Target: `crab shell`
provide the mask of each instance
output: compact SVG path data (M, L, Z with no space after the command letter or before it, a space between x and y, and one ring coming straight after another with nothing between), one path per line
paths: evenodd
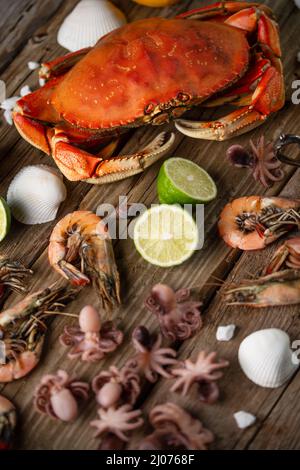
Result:
M34 145L52 156L63 173L71 180L113 181L140 172L159 158L152 150L146 154L142 151L130 156L108 158L115 149L110 147L102 153L92 154L88 150L109 136L117 136L129 128L149 124L158 125L180 116L188 109L197 104L218 105L228 102L233 103L240 108L219 120L206 123L195 123L179 120L176 126L182 132L193 137L222 140L244 132L262 123L268 115L280 109L284 103L284 89L277 26L268 7L256 3L234 2L221 2L186 13L174 19L152 18L137 21L122 27L101 38L94 48L81 50L43 65L40 76L50 79L43 88L20 99L14 114L14 122L21 135ZM250 49L257 44L254 54Z

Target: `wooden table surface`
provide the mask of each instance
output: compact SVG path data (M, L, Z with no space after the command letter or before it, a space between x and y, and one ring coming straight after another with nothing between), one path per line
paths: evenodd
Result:
M256 310L226 306L222 300L218 286L211 286L215 275L227 282L255 275L274 251L274 245L262 252L246 253L231 249L218 237L216 225L219 214L225 203L235 197L264 193L263 188L253 180L247 170L231 168L225 160L225 152L229 144L190 139L176 132L176 144L168 156L174 155L188 158L203 166L213 176L218 188L218 197L205 208L205 245L190 260L179 267L164 269L147 264L137 253L131 240L119 240L113 244L121 277L123 305L116 314L125 333L125 341L117 351L98 364L89 365L68 359L66 350L59 344L58 337L70 319L58 318L51 324L46 345L39 366L29 376L10 384L0 386L0 391L14 402L19 410L18 447L24 449L95 449L99 443L93 439L93 431L88 422L96 417L96 403L91 400L75 423L66 425L36 413L32 403L33 391L43 374L55 372L59 367L88 381L98 372L113 364L121 366L132 353L130 335L135 325L144 324L153 331L159 329L156 320L143 306L143 302L151 287L158 282L168 283L174 288L196 286L199 298L203 301L203 327L195 336L178 347L178 358L184 359L202 349L215 350L231 363L220 382L221 396L219 401L211 406L200 403L194 391L184 399L169 392L170 382L163 378L142 392L141 405L146 417L153 405L169 400L181 404L197 416L216 435L211 449L300 449L300 386L299 373L278 389L261 388L248 380L239 367L237 359L238 347L245 336L258 329L276 327L284 329L294 339L300 339L299 306ZM26 67L29 60L43 62L66 52L56 43L57 31L63 19L74 6L78 0L12 0L8 2L0 1L0 78L6 82L8 96L16 95L24 84L37 88L37 71L32 72ZM232 143L247 143L250 137L257 138L262 132L271 140L281 129L288 133L299 133L299 107L290 102L292 80L296 78L296 55L299 50L300 11L295 7L293 0L269 0L264 2L274 8L280 26L286 86L288 99L285 108L269 119L265 125L247 135L233 139ZM98 187L82 183L66 183L69 195L59 211L58 219L77 208L95 210L101 202L117 204L119 195L127 195L130 202L142 202L148 206L157 201L155 180L161 161L144 173L117 183ZM32 291L49 285L59 277L48 265L47 255L48 239L55 222L34 226L25 226L13 221L11 232L1 244L1 253L21 260L35 271L31 287ZM3 120L0 127L1 193L5 197L9 182L24 165L42 163L55 165L50 159L21 139L18 133ZM183 11L204 5L204 1L181 1L175 6L162 9L152 9L140 6L128 0L114 1L124 11L129 21L156 15L171 17ZM300 171L288 166L285 170L285 179L268 190L266 194L300 197L299 182ZM161 128L149 127L139 129L126 136L122 150L124 154L138 149L157 135ZM77 313L85 303L99 304L92 289L86 287L66 310ZM253 413L257 418L256 424L243 431L238 429L233 418L233 412L243 410ZM215 337L218 325L237 324L237 332L231 342L218 342ZM136 448L140 439L150 430L146 426L134 434L130 448ZM19 296L11 293L5 305L12 305ZM163 127L171 130L175 127L171 124Z

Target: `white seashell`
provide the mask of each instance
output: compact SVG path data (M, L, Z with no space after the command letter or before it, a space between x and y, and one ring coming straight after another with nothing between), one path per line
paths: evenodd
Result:
M293 352L290 348L290 340L288 335L280 329L272 328L257 331L246 337L240 345L238 355L239 362L242 369L246 376L254 383L263 387L275 388L279 387L289 379L297 369L299 365L298 361L294 358Z
M244 429L254 424L256 420L256 417L250 413L246 412L241 410L237 412L233 415L238 427L241 429Z
M230 324L231 325L222 326L217 327L216 338L218 341L228 341L232 339L236 327L234 324Z
M46 81L44 78L39 78L39 83L40 87L43 87L45 85Z
M34 61L29 61L27 64L27 65L30 70L34 70L40 67L40 64Z
M29 86L27 85L26 85L22 87L20 91L20 96L22 97L27 95L31 93L31 90Z
M5 110L11 110L15 107L16 103L20 98L19 96L14 96L9 98L8 98L4 100L1 104L1 108Z
M9 125L13 125L12 112L11 110L5 110L3 114L6 121Z
M60 45L72 52L87 47L94 46L99 39L111 31L122 26L126 23L126 19L123 13L113 4L107 0L81 0L70 14L66 17L59 30L57 40Z
M18 221L28 225L40 224L54 220L60 205L66 199L66 189L59 172L52 168L44 165L24 167L13 179L8 189L7 198L7 202L11 209L13 215Z

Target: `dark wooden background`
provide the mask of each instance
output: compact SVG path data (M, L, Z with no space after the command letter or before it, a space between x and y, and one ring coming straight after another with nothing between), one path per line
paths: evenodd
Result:
M153 330L157 329L157 322L143 307L144 298L155 283L164 282L175 288L196 286L204 303L203 312L204 326L195 337L180 346L177 354L182 359L202 349L217 350L222 357L229 359L231 365L220 382L221 398L217 404L211 406L200 404L194 391L185 399L169 392L170 383L163 378L143 392L142 405L145 415L156 404L169 399L184 406L202 420L205 425L215 433L216 438L212 449L300 449L300 388L299 373L283 386L275 390L261 388L253 384L244 376L237 363L237 350L242 339L255 330L268 327L279 327L288 332L293 340L300 338L299 307L256 310L228 307L222 302L218 287L209 285L215 275L227 281L255 275L271 255L275 247L256 253L244 253L228 248L217 234L216 223L221 209L228 200L239 196L264 193L262 187L254 183L248 171L231 168L225 160L225 152L229 144L194 140L176 133L176 144L171 154L188 158L203 166L214 178L218 187L218 197L205 209L205 246L187 262L177 268L161 269L147 264L137 253L130 239L115 242L115 251L121 275L123 304L117 313L126 336L123 344L117 352L99 364L88 366L80 362L71 362L57 339L68 319L57 318L52 325L40 364L31 375L14 383L0 386L0 391L15 402L19 410L18 447L28 449L93 449L98 447L88 422L96 417L96 405L92 399L75 424L66 425L39 415L34 411L32 403L33 390L44 373L50 373L62 368L87 380L111 364L122 365L131 354L130 334L134 326L143 323ZM8 97L17 94L23 84L37 87L37 72L30 72L27 67L28 60L41 62L63 54L64 50L56 42L57 30L63 19L77 2L73 0L12 0L8 2L0 0L0 75L7 85ZM68 197L59 212L58 218L78 208L94 210L102 202L117 203L119 195L127 195L130 202L142 202L148 205L157 201L155 182L160 162L144 173L115 184L100 187L67 182ZM57 277L47 263L47 249L49 236L55 223L27 227L14 221L10 234L1 245L1 253L20 259L36 271L31 290L50 285ZM0 194L5 196L10 180L25 165L42 163L53 164L50 159L21 139L15 129L2 121L0 129ZM270 0L265 2L275 10L280 26L287 95L291 95L291 83L296 77L296 55L300 48L300 13L292 0ZM255 139L263 132L270 140L281 130L290 133L300 133L299 108L288 100L286 107L272 118L261 128L232 141L246 144L250 136ZM172 7L157 9L142 7L128 0L114 1L124 11L129 21L156 15L171 17L183 11L203 5L209 2L184 0ZM280 194L300 198L299 181L300 172L287 167L285 179L266 192L270 195ZM162 129L148 127L127 135L121 152L128 153L140 148ZM233 412L245 410L257 416L257 424L243 431L238 429L233 418ZM233 323L239 327L233 340L227 343L217 342L215 336L218 325ZM77 312L86 303L99 304L93 290L86 288L67 310ZM135 448L142 435L148 431L147 425L134 435L131 447ZM5 305L12 305L19 296L11 294Z

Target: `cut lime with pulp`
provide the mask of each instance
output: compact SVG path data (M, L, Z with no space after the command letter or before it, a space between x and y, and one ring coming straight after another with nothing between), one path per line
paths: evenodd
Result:
M159 199L161 203L170 204L189 204L206 203L214 199L217 194L217 189L215 183L206 171L192 161L182 158L175 157L165 161L159 171L157 182L157 187Z
M199 237L197 225L190 214L179 206L162 204L149 209L139 216L135 223L134 232L134 241L136 248L142 257L147 261L152 264L163 267L168 267L181 264L193 254L197 246Z
M4 198L0 197L0 241L2 241L10 230L11 218L10 210Z

